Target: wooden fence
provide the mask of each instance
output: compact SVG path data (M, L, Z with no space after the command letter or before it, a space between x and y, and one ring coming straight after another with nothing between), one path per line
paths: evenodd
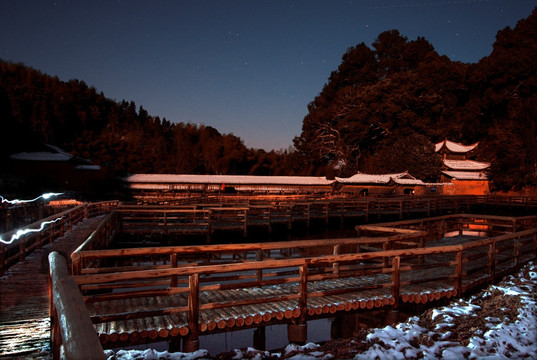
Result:
M516 269L537 256L537 220L534 216L516 220L510 228L503 227L503 235L472 241L460 236L450 243L442 243L431 235L443 231L472 230L471 226L481 226L480 230L494 229L497 223L505 224L503 217L468 215L452 215L442 217L402 222L396 227L376 226L360 227L361 232L370 232L372 236L350 239L338 239L281 243L244 244L109 250L77 250L72 256L75 279L82 290L92 320L104 346L111 346L183 338L186 350L196 349L200 335L209 333L284 322L293 328L294 340L306 341L304 330L307 320L336 313L385 306L398 306L402 303L423 303L460 294Z
M9 242L14 236L19 238L10 243L0 243L0 277L11 266L25 259L25 257L33 251L53 241L57 238L62 236L67 231L72 229L72 227L85 218L96 216L110 211L117 206L117 201L102 202L87 204L83 204L37 221L21 228L4 233L0 236L4 241Z

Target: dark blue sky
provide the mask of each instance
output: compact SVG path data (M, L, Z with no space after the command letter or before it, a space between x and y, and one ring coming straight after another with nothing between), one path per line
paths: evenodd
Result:
M476 62L491 52L497 31L529 16L537 0L433 0L275 1L177 0L173 1L93 0L82 1L0 0L0 58L7 61L20 62L63 80L80 79L112 99L134 101L145 108L151 115L163 117L173 122L200 123L214 127L222 133L232 133L242 138L248 147L271 149L287 148L301 131L302 121L307 112L307 106L322 89L332 71L337 68L346 49L361 42L370 45L382 31L396 29L411 40L424 36L440 54L461 62Z

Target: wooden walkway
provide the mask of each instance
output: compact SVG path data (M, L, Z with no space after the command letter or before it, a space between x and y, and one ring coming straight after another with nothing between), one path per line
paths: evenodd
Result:
M11 267L0 280L0 359L51 359L50 338L49 297L49 276L48 255L52 250L66 255L66 257L82 243L102 220L103 215L89 219L85 219L62 237L29 254L25 260Z
M288 324L289 341L305 341L304 333L293 340L294 332L303 331L308 320L356 311L378 309L405 304L422 304L461 295L484 283L489 283L536 257L537 248L537 217L516 218L496 216L460 214L383 224L358 226L361 236L353 239L332 239L249 244L238 244L126 249L91 250L88 241L72 254L74 279L83 291L86 306L103 347L115 347L155 341L172 341L181 340L188 351L196 350L199 335L277 324ZM486 230L500 235L494 237L478 238L459 236L443 238L443 234L453 232L461 234L465 231ZM94 237L94 241L100 241L112 232L104 224L114 224L112 220L105 220L100 226L106 236ZM377 233L381 236L363 237L365 232ZM114 218L112 213L106 219Z

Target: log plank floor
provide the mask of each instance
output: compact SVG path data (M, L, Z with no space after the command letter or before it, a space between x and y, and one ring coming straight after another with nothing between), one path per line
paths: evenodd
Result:
M102 216L83 220L70 231L66 232L63 237L33 252L23 261L9 268L0 280L0 359L51 359L50 340L49 300L48 292L49 288L48 279L49 274L48 259L48 254L53 251L61 252L68 260L70 254L87 238L103 218Z
M308 296L307 305L307 318L330 317L337 313L356 310L366 310L394 305L397 300L402 303L425 303L458 296L454 279L448 279L420 284L419 280L430 276L433 271L436 278L454 276L454 266L446 266L438 268L413 269L407 272L401 272L401 282L418 282L402 286L398 300L392 296L390 287L373 288L379 284L390 284L392 274L381 274L357 277L352 277L308 283L308 294L319 294L341 289L365 288L369 285L372 289L332 295ZM172 309L183 308L188 305L188 293L182 293L173 295L113 300L101 303L87 303L90 315L101 315L170 309L167 315L106 322L94 324L105 349L131 344L168 340L174 337L187 335L190 331L186 312L176 312ZM287 296L298 293L298 283L285 284L241 289L201 292L199 300L200 306L211 302L230 303L248 299L282 299L281 301L265 302L253 305L235 306L218 309L200 310L198 329L200 335L223 331L229 331L278 323L289 323L301 316L298 300L282 300ZM462 286L463 292L489 279L486 269L477 271L473 276L464 276ZM469 241L467 236L457 237L430 242L427 246L434 246L463 243ZM427 256L426 262L445 262L454 261L454 254L436 254ZM463 271L470 272L487 264L486 256L463 265ZM486 252L483 247L466 251L465 256ZM509 253L503 256L510 258Z

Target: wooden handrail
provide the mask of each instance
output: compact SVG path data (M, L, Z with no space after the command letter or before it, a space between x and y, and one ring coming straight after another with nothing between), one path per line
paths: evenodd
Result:
M60 345L63 345L66 360L91 359L106 359L105 355L90 318L79 289L73 278L68 274L66 260L56 252L51 252L49 256L51 287L51 295L50 302L52 306L52 314L51 312L52 323L51 327L53 343L53 355L54 359L60 359Z
M500 260L501 253L518 255L518 249L533 243L533 249L537 249L537 227L515 233L459 244L425 248L395 249L365 253L349 253L341 254L336 246L330 255L284 259L267 259L262 256L263 250L254 246L271 246L271 244L238 244L256 249L256 259L222 264L188 264L177 267L177 251L170 254L170 266L160 266L149 269L78 275L73 278L81 288L98 291L86 297L89 303L136 297L149 297L188 293L188 305L164 308L140 309L130 313L113 313L93 316L94 322L102 322L179 313L188 314L188 329L181 328L182 337L188 335L186 346L195 350L201 324L200 312L220 309L224 312L233 312L232 307L249 306L271 302L296 301L298 314L288 315L300 323L307 321L307 316L313 311L312 304L318 303L320 296L338 296L351 292L362 292L366 294L371 289L389 289L392 297L389 303L396 306L400 302L419 301L446 296L459 295L478 283L468 283L467 277L482 278L483 268L486 282L495 279L496 264L504 264L506 257ZM200 304L200 293L287 284L292 283L296 292L260 298L244 298L236 301L219 299L207 300L207 294ZM324 291L314 290L308 291L310 284L317 281L366 276L382 275L389 277L379 277L376 283L357 285ZM418 286L427 293L427 284L437 281L452 284L446 291L422 294L416 298L405 289L410 286ZM153 285L158 281L167 287L157 290L143 289L149 279ZM421 259L444 254L449 255L430 262L413 262L408 259ZM119 250L122 256L133 256L132 252L146 252L150 249ZM521 266L520 260L516 255L514 261L507 265L511 269ZM407 236L418 234L423 235L423 231L411 231L404 229L401 234ZM419 270L423 274L429 274L415 279L406 275ZM370 303L368 299L367 307L380 306L387 298ZM427 270L437 267L451 269L435 274ZM387 237L368 238L366 241L385 242ZM287 275L283 276L283 272L263 272L271 269L283 269ZM167 247L164 252L175 250L182 247ZM206 285L200 283L206 279L213 282ZM190 251L199 250L205 247L191 247ZM112 290L117 287L123 289L115 294ZM230 245L213 245L223 249ZM97 256L99 252L92 252L90 256ZM108 256L115 256L113 252L107 252ZM261 323L262 319L257 319L255 324ZM389 233L392 238L400 236ZM228 283L222 283L217 279L222 279ZM103 289L106 293L98 294Z
M238 263L218 264L187 266L176 268L165 268L153 270L137 270L117 273L91 274L75 276L76 281L80 285L93 284L111 282L126 280L134 280L178 276L189 276L195 274L213 274L231 272L237 272L264 269L270 269L290 267L298 267L302 265L311 265L328 264L366 260L388 257L402 257L460 252L478 247L487 246L493 241L497 243L522 236L531 235L537 233L537 228L536 228L517 233L509 234L496 238L492 238L456 245L449 245L426 248L403 249L362 253L357 253L338 255L329 255L318 257L297 258L277 260L251 261L246 261Z

